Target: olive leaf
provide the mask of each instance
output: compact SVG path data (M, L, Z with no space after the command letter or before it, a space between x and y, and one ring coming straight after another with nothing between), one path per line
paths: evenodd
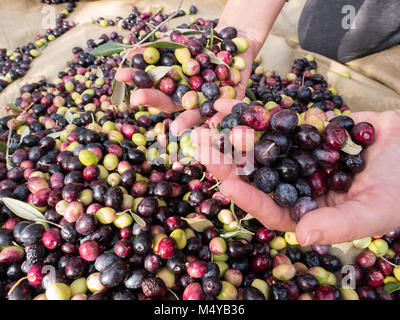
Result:
M223 238L231 238L241 233L241 230L234 230L236 231L226 232L219 235Z
M194 230L198 232L202 232L209 227L212 227L213 225L211 221L207 219L203 218L180 218L186 221Z
M400 290L400 283L398 282L390 282L386 284L385 285L382 291L381 296L381 297L396 291Z
M217 56L211 51L209 49L203 48L202 52L208 54L210 58L210 62L214 64L223 64L229 68L231 67L222 60L222 59Z
M7 105L11 110L20 111L22 110L17 106L13 104L9 104Z
M185 48L188 46L177 43L168 41L158 41L154 42L150 42L146 43L140 45L140 47L150 47L157 48L174 49Z
M173 31L178 31L184 35L202 34L202 31L190 29L176 28L174 29L172 29L164 33L165 36L170 36Z
M52 138L55 139L59 138L61 135L62 131L56 131L58 132L54 132L47 135L47 136Z
M236 222L238 222L238 219L235 213L235 205L233 201L231 201L230 208L231 211Z
M160 80L165 76L166 76L169 71L174 67L172 66L160 66L153 68L146 72L151 77L154 82L156 82Z
M9 130L8 139L7 137L6 153L6 166L7 170L10 170L14 167L11 164L11 162L10 157L11 159L10 152L10 148L13 143L13 140L11 138L12 130Z
M246 96L250 98L252 101L256 101L257 99L253 92L250 88L247 88L246 91Z
M21 145L24 137L30 134L30 130L29 127L26 127L21 134L19 144L18 142L18 146Z
M351 155L358 155L362 150L362 146L358 145L352 141L351 137L350 137L347 132L347 138L345 144L341 149L344 152Z
M70 123L72 123L73 119L74 119L72 114L70 110L67 110L64 116L65 119Z
M215 28L211 27L210 34L210 42L209 46L211 50L214 44L214 29Z
M0 141L0 152L6 152L7 148L7 145L4 143Z
M251 215L247 213L245 217L241 218L240 221L245 221L250 220L255 218Z
M27 203L22 201L11 198L6 197L2 199L2 200L5 206L16 215L26 220L34 221L36 222L42 220L46 220L46 219L42 213Z
M125 85L125 83L118 81L116 81L115 87L113 90L113 92L111 98L112 103L116 105L120 105L124 100L126 88Z
M103 79L104 77L104 75L101 69L101 67L98 67L96 73L97 78Z
M181 78L190 89L192 89L190 85L189 84L189 80L184 74L181 68L177 68L177 72L180 76Z
M130 88L128 84L125 84L125 88L124 101L127 106L131 105L130 104L130 98L131 92Z
M130 212L134 220L142 227L146 227L146 222L138 215L131 211L132 212Z
M116 42L108 42L96 48L89 52L91 55L96 56L109 56L114 54L119 53L128 48L130 48L130 45L123 44Z

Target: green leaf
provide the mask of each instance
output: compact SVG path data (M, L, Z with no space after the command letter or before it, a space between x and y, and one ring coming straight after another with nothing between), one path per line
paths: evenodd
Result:
M108 42L90 51L90 55L97 56L109 56L114 54L119 53L128 48L130 48L130 45L123 44L116 42Z
M149 47L158 48L173 49L186 48L187 46L178 43L167 41L158 41L154 42L150 42L146 43L140 45L140 47Z
M244 221L250 220L255 218L251 215L247 213L246 216L239 220Z
M154 82L156 82L160 80L165 76L166 76L169 71L174 67L172 66L160 66L153 68L148 71L147 72Z
M176 30L180 32L184 35L203 34L202 33L202 31L189 29L177 28L173 29L172 29L164 33L165 36L170 36L172 32Z
M213 52L205 48L204 47L202 52L208 54L210 58L210 62L214 64L223 64L229 68L230 68L230 66L224 62L221 58L217 57Z
M347 138L345 144L341 149L344 152L351 155L357 155L362 151L362 147L353 142L351 138L347 132Z
M209 48L212 49L214 42L214 31L213 27L211 27L210 34L210 41Z
M400 290L400 282L390 282L386 284L385 285L382 291L381 296L381 297L396 291Z
M235 205L233 201L231 201L230 208L231 211L233 215L236 222L238 222L238 219L235 213Z
M96 75L98 79L99 78L103 79L104 77L104 75L102 71L100 65L97 69Z
M52 138L55 139L59 138L60 137L62 132L64 131L62 130L60 131L48 134L47 136Z
M65 119L71 124L73 120L74 119L72 114L70 110L67 110L64 116Z
M203 218L180 218L186 221L194 230L198 232L202 232L209 227L212 227L213 225L211 221L207 219Z
M217 127L218 132L221 132L222 128L221 123L219 123L218 122Z
M223 238L231 238L241 233L241 230L235 230L237 231L226 232L219 235Z
M189 80L184 74L181 68L177 68L177 71L180 76L187 86L191 89L192 89L190 85L189 84Z
M0 141L0 152L6 152L7 148L7 145L4 143Z
M125 104L129 106L130 104L130 99L131 91L129 85L125 83L125 91L124 100Z
M124 101L126 86L125 88L125 83L118 81L117 81L111 97L111 99L112 103L118 106L119 105Z
M26 127L23 131L20 137L20 140L18 146L21 145L22 142L24 137L30 134L30 130L29 127Z
M247 88L246 91L246 96L250 98L252 101L256 101L257 99L253 92L250 88Z
M43 214L35 208L25 202L11 198L4 197L2 200L5 206L16 215L26 220L35 221L35 222L41 220L46 220Z
M133 212L131 212L131 214L133 218L141 227L145 227L146 226L146 222L138 215Z
M7 105L11 110L20 111L22 110L17 106L13 104L9 104Z

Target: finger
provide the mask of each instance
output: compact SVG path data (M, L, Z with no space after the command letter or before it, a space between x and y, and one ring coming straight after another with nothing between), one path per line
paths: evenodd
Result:
M263 192L243 181L238 176L234 179L225 180L220 186L220 190L230 198L238 206L256 218L263 224L270 229L285 231L293 231L295 228L295 222L290 218L288 209L279 207L270 197Z
M137 69L131 68L122 68L118 70L115 76L115 79L118 81L128 83L128 84L133 86L134 84L132 80L132 76L133 72L137 71Z
M379 194L379 201L370 201L378 197L371 192L364 192L353 199L349 200L338 206L321 208L308 213L301 219L296 229L296 238L301 245L322 244L335 244L358 239L368 236L378 234L383 234L387 232L400 222L398 217L393 217L393 210L390 210L385 203L390 203L390 199L384 199L386 196ZM376 216L379 211L379 217Z
M223 154L216 149L212 147L212 138L215 131L200 127L192 131L191 135L191 139L194 143L198 144L195 154L195 158L207 167L207 168L214 176L220 180L222 180L230 178L234 178L236 175L236 167L233 162L232 156Z
M145 51L145 48L138 48L133 51L129 53L127 57L128 61L130 61L134 55L142 53Z
M236 99L235 100L233 99L222 98L217 100L216 100L214 104L214 108L218 111L225 115L229 114L234 106L239 103L244 102Z
M175 112L181 110L180 106L175 105L170 97L159 90L154 88L148 89L140 89L132 92L130 101L132 105L143 105L160 109L169 113Z
M217 113L212 117L207 120L207 124L208 124L210 128L217 128L218 124L221 123L221 122L225 115L221 113Z
M200 114L199 109L195 109L191 110L188 110L182 113L171 123L170 128L172 134L176 136L180 136L186 129L189 129L203 122L204 122L205 118L203 118Z
M353 119L353 120L355 123L364 122L369 122L373 123L375 121L374 118L376 118L376 113L372 112L365 111L363 112L358 112L347 114L346 115Z

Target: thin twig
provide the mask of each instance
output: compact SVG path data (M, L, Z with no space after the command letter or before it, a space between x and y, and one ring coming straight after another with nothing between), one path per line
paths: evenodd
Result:
M263 154L263 155L267 155L270 150L275 146L275 143L272 143L266 150Z

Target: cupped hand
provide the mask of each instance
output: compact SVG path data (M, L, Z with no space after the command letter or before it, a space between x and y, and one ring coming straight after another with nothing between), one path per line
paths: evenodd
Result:
M397 200L400 190L400 167L398 163L400 158L400 110L377 113L373 112L364 112L349 114L355 122L367 121L374 125L376 132L376 142L362 153L366 161L366 168L354 177L353 184L346 194L329 191L326 195L316 198L319 208L306 214L297 225L290 218L289 209L280 207L267 195L252 185L242 180L240 176L236 175L236 166L223 154L210 149L210 142L213 134L212 130L201 127L192 132L191 139L199 145L195 156L218 178L223 181L219 189L229 197L242 209L251 214L268 228L284 231L295 231L298 242L302 245L340 243L358 239L368 236L381 235L393 230L400 225L400 211ZM221 100L215 103L216 110L224 114L229 113L232 107L240 101Z
M139 89L131 93L130 103L135 106L142 105L157 108L169 113L175 112L183 110L183 108L175 104L170 96L155 88L148 89ZM173 135L178 136L182 134L185 130L193 127L206 121L207 119L201 116L198 108L191 110L187 110L183 112L171 123L170 130ZM235 87L237 99L243 99L244 98L247 85L251 72L252 64L254 60L256 53L252 47L256 40L248 39L249 47L245 52L237 55L244 59L246 63L245 69L241 71L242 81ZM132 78L132 73L137 70L133 68L122 68L117 71L115 78L118 81L124 82L133 85ZM141 53L145 50L141 48L134 51L131 55L132 56L138 53ZM210 120L211 122L218 123L220 119L219 114L215 118ZM246 37L239 29L238 36ZM222 25L219 29L223 29Z

